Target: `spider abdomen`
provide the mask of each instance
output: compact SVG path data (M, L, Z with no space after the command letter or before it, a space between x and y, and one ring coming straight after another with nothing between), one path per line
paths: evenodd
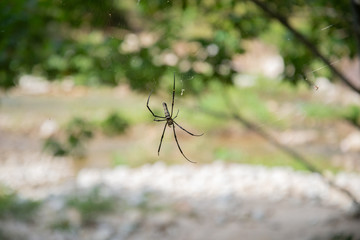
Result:
M163 104L162 103L164 110L164 112L167 123L167 124L170 128L172 124L173 126L173 121L172 117L171 117L167 107L167 105L164 101Z
M165 102L162 103L163 107L165 116L167 119L171 118L168 110L167 105Z

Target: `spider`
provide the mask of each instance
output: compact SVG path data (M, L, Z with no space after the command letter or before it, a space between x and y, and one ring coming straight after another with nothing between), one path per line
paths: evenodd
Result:
M177 112L174 118L173 115L174 102L175 94L175 72L174 74L173 90L172 97L171 114L170 114L166 103L164 102L162 103L164 111L165 116L161 116L154 114L154 112L150 109L149 104L150 97L152 93L152 90L150 93L147 102L147 107L148 109L154 117L154 121L159 122L161 122L166 121L162 134L160 142L158 149L158 155L159 155L162 143L166 128L166 126L172 127L174 135L175 140L177 144L178 148L183 156L185 157L185 159L192 163L197 163L188 159L183 152L178 142L175 130L175 125L177 126L184 131L192 136L202 136L204 133L198 135L190 132L185 129L176 122L173 120L178 116L179 110Z

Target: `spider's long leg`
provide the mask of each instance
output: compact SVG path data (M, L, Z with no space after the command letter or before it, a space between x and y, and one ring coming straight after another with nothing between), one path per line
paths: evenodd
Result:
M167 125L167 123L165 123L165 124L161 138L160 143L158 149L158 156L161 148L161 146L164 135Z
M185 158L187 160L192 163L197 163L195 162L194 162L188 159L184 154L178 142L175 130L175 126L173 124L173 131L176 142L179 149L181 153Z
M166 119L155 119L153 120L157 122L168 121Z
M150 109L149 104L150 97L152 93L152 91L151 91L148 98L147 103L147 107L148 109L154 117L162 118L166 118L165 117L159 116L153 113L154 112Z
M173 119L173 120L178 116L179 110L178 108L178 110L175 117L171 119Z
M177 123L174 121L173 121L176 125L184 131L193 136L201 136L205 133L199 134L194 134L188 131L182 127Z
M174 101L175 93L175 73L174 71L174 76L173 91L172 100L171 115L170 114L171 118L173 114Z

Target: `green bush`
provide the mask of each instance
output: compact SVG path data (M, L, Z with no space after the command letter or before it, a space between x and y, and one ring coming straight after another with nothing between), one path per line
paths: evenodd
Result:
M75 117L67 124L64 133L64 138L61 138L53 136L50 137L45 140L43 146L44 149L49 151L55 156L63 156L70 155L76 157L84 157L86 149L84 144L93 137L94 126L88 121L79 117Z
M43 149L49 151L52 155L57 156L64 156L83 157L86 153L86 149L85 144L91 139L92 139L96 131L101 131L109 136L113 136L123 134L129 126L129 122L121 115L115 112L111 112L104 120L97 124L79 117L75 117L67 124L62 132L54 136L51 136L46 139L43 144Z
M89 192L89 193L70 196L67 201L67 206L72 207L76 209L80 212L82 219L82 223L86 225L94 223L99 215L108 213L114 210L116 202L114 197L104 196L101 193L101 187L96 187Z
M344 118L353 124L357 126L360 126L360 107L355 105L353 105L349 107L344 114Z
M129 125L128 121L124 119L124 117L119 114L114 112L115 113L110 113L108 117L101 123L102 131L107 135L112 136L121 134L125 132Z
M46 138L44 142L43 147L45 150L50 151L53 156L65 156L69 154L69 150L66 148L65 144L61 143L58 139L52 136L53 137Z
M13 218L13 219L29 221L33 219L37 210L39 209L40 203L39 201L35 201L23 199L19 197L16 193L12 192L9 191L3 188L0 188L0 219L9 218Z

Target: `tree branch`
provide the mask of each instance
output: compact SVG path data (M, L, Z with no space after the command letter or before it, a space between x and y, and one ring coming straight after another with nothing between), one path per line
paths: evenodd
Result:
M290 25L286 18L272 10L264 3L262 1L256 0L249 0L251 1L259 7L270 16L275 19L276 19L284 26L301 42L316 56L322 60L333 73L334 74L339 78L349 87L354 91L360 94L360 89L353 84L353 83L331 64L331 63L324 55L320 53L316 46L310 42L307 38L295 29Z
M357 0L351 0L352 11L353 13L354 22L354 26L355 34L357 39L358 55L359 59L360 57L360 2Z

